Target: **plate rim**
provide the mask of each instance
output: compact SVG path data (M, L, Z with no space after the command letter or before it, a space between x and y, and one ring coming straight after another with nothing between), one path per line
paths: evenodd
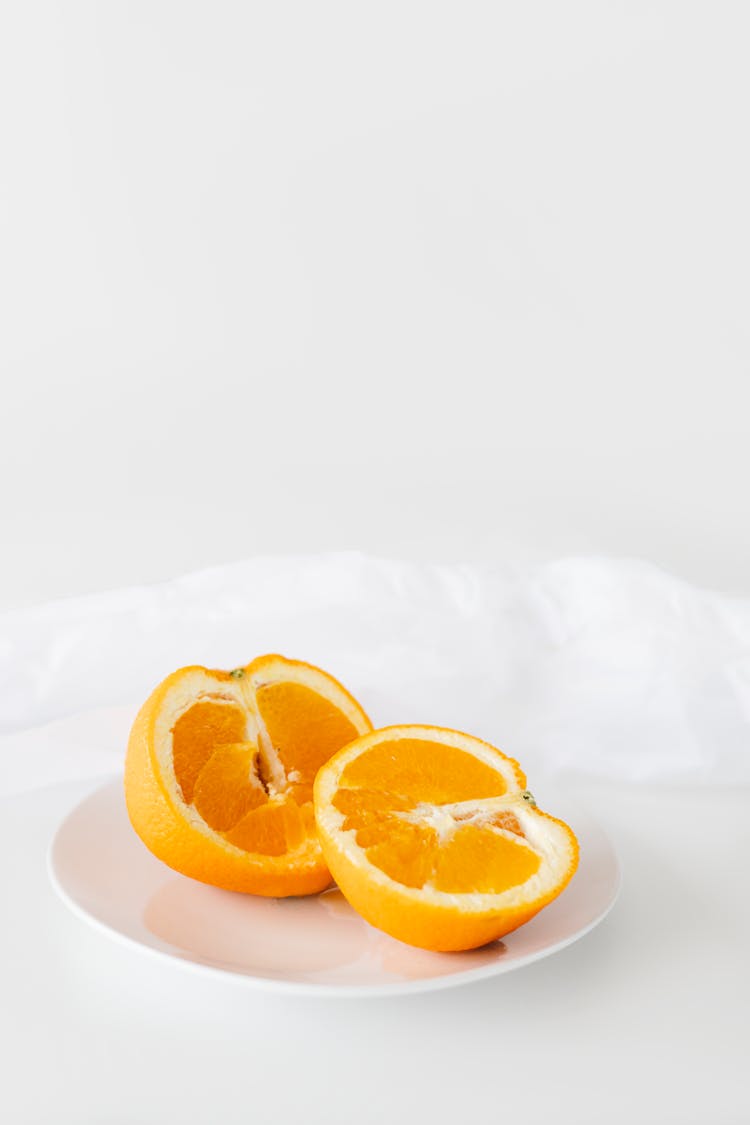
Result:
M432 977L378 984L328 984L260 976L198 961L140 941L104 921L80 904L62 884L55 868L55 853L61 834L83 804L113 786L120 780L119 775L112 775L80 798L57 826L47 849L46 866L48 877L55 893L72 914L121 945L170 964L183 966L188 972L194 972L214 978L241 982L242 987L261 992L321 998L372 999L436 991L472 983L520 969L553 955L583 938L600 924L612 910L620 895L623 879L622 866L616 846L596 818L587 813L605 837L611 851L614 870L614 880L610 898L603 910L584 926L556 942L505 963L500 959L478 967Z

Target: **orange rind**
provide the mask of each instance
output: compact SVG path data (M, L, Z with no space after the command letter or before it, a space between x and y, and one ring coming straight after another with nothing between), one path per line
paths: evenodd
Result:
M466 950L500 938L529 920L561 893L575 873L579 847L570 827L536 808L519 764L486 742L456 731L430 726L398 726L367 733L340 750L319 769L314 788L315 817L325 860L345 898L368 922L401 941L434 951Z
M332 881L316 834L312 801L313 782L320 767L342 746L372 729L369 719L355 699L332 677L315 666L268 654L228 673L196 666L179 669L162 682L141 708L130 734L125 767L125 796L131 823L149 850L173 869L195 879L230 890L278 897L315 893Z

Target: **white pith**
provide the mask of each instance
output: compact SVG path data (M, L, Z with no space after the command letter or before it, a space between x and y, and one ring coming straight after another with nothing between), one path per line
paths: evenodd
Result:
M279 659L268 663L262 675L246 675L230 680L217 680L209 670L197 667L188 670L167 692L159 710L154 726L154 744L159 771L173 802L192 827L227 850L245 858L260 857L265 865L288 866L290 856L294 857L296 866L317 865L320 861L320 850L316 838L307 838L298 848L277 856L250 852L229 842L225 836L210 827L195 808L185 802L174 770L173 757L173 729L180 717L197 703L205 702L241 708L246 718L245 740L258 746L258 754L253 757L251 773L258 756L262 759L270 805L283 803L284 791L300 777L296 770L291 770L287 774L267 731L256 703L256 691L267 683L294 682L311 688L328 699L345 714L359 732L365 729L361 713L344 692L316 669Z
M405 738L435 741L436 733L425 727L393 727L359 739L320 771L316 788L316 816L320 830L355 866L367 868L370 880L401 895L469 913L487 914L515 908L538 900L553 891L569 869L574 857L570 837L562 826L540 813L523 797L521 787L512 766L504 756L487 744L457 732L440 732L438 740L469 752L495 769L504 777L510 791L499 797L483 798L442 805L424 802L407 811L394 811L394 817L436 829L441 843L446 843L457 829L468 822L482 824L519 847L531 849L541 860L536 873L523 883L497 894L470 892L454 894L438 890L428 882L420 888L412 888L393 879L369 861L365 849L356 843L357 828L343 830L346 815L333 805L332 799L338 789L341 776L349 763L383 741ZM505 810L513 813L522 829L524 839L509 831L486 823L492 815ZM341 788L357 788L346 784Z

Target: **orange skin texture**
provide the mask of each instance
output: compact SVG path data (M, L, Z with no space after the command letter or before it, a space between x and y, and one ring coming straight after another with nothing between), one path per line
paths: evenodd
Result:
M128 813L134 829L150 851L171 868L198 881L229 890L272 897L283 897L313 894L326 889L332 881L319 844L311 840L311 854L298 866L292 868L286 856L268 856L232 851L192 827L164 784L157 764L154 746L156 721L168 692L189 669L180 669L162 682L141 707L130 733L125 761L125 794ZM210 670L208 674L219 683L232 682L233 678L228 672ZM257 661L245 667L246 674L259 665ZM369 722L359 707L360 715Z

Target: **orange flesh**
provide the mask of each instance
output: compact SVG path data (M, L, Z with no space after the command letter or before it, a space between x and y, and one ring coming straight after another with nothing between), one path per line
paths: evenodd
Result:
M173 728L173 766L183 800L197 811L206 824L232 844L246 851L277 857L298 847L315 831L312 804L312 783L318 769L336 750L357 736L357 730L332 704L304 685L281 683L262 686L257 693L257 704L270 741L284 768L285 778L278 793L270 793L264 779L270 775L262 748L248 738L248 715L237 704L214 701L199 701L180 716Z
M356 831L356 843L365 850L368 860L394 880L410 888L428 885L447 893L499 893L524 882L540 868L540 857L525 840L520 822L510 810L483 809L483 800L506 794L508 786L503 775L464 751L438 742L402 739L395 743L380 743L345 766L333 804L345 817L341 829ZM457 802L473 802L459 809L445 808ZM383 778L389 779L387 792L379 786Z
M275 748L287 774L294 772L299 776L295 779L311 785L319 768L339 749L357 737L358 733L354 725L325 699L309 688L301 684L280 682L260 687L256 693L256 702L269 737Z
M491 829L468 825L457 829L445 845L437 852L433 882L437 890L449 893L476 892L488 894L498 893L525 882L537 871L540 865L540 857L523 843L510 840Z
M375 865L396 881L411 887L421 887L432 878L435 862L435 855L438 844L437 834L433 830L410 824L405 823L393 825L389 829L387 839L366 848L368 859ZM358 833L358 842L362 833Z
M194 789L193 806L209 826L219 832L227 831L235 825L250 811L267 802L267 794L258 774L258 747L250 741L217 746L199 774Z
M177 721L173 729L173 757L174 771L186 804L192 803L194 789L198 776L217 746L221 744L241 742L246 738L247 717L240 707L229 704L209 702L200 702L189 708Z
M420 739L399 739L398 741L381 743L352 761L344 770L339 783L347 787L377 787L387 777L389 791L414 797L421 801L439 804L504 795L507 791L506 779L491 767L465 751L439 742L431 742Z
M229 841L244 850L269 855L280 855L290 850L286 832L287 822L285 805L278 803L265 805L248 813L226 836Z

